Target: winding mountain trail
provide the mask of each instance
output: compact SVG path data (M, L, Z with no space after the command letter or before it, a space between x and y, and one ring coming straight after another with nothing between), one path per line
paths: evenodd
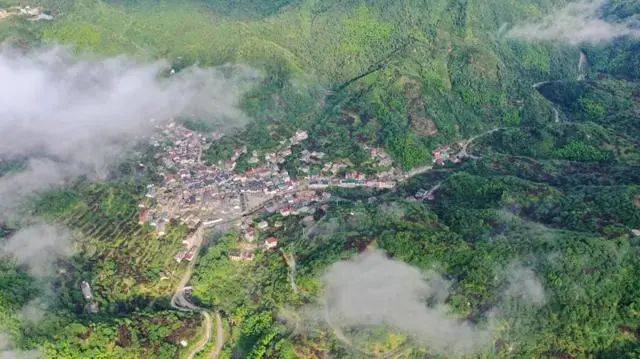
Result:
M195 355L204 349L210 340L212 333L212 322L211 315L204 309L197 306L189 301L185 296L185 291L189 289L186 285L189 281L192 275L196 262L197 256L192 260L189 264L185 272L177 285L176 290L171 300L171 306L177 310L187 312L200 312L204 320L204 333L203 337L195 346L187 356L188 359L193 359ZM202 236L202 229L198 228L195 233L196 235ZM197 252L199 248L202 242L202 237L197 243Z
M197 344L187 357L189 359L193 359L197 353L203 350L210 340L212 332L212 320L210 314L206 311L202 310L201 313L203 315L204 319L205 326L204 331L205 335Z
M288 267L288 277L292 291L296 294L298 293L298 289L295 281L296 275L296 264L295 257L293 253L288 253L283 250L281 250L281 252L286 263Z
M589 66L589 62L586 54L582 51L580 51L579 59L577 69L578 74L576 80L579 81L585 81L587 76L587 67ZM537 90L537 89L546 84L551 83L565 82L569 80L551 80L547 81L544 81L533 84L532 87ZM552 110L554 113L554 123L561 123L560 116L560 112L553 102L549 101L552 105Z
M222 320L219 312L215 312L216 326L216 340L214 349L211 356L212 359L217 359L219 356L222 349L224 345L225 338L224 333L224 329L222 324Z
M197 259L197 255L203 242L204 229L200 226L194 233L195 238L196 254L193 259L189 264L185 272L176 287L176 290L171 300L171 306L177 310L187 312L199 312L203 317L204 322L203 337L186 356L188 359L192 359L205 348L211 339L213 326L211 314L206 310L190 302L185 296L185 292L190 289L187 285L192 276ZM219 313L215 311L217 336L215 356L216 359L223 344L224 337L221 320Z

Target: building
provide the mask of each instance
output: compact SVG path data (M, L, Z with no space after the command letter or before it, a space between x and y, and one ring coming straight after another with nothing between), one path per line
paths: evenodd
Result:
M203 222L203 226L206 228L209 228L214 226L219 223L223 221L223 219L221 218L216 218L218 219Z
M176 261L176 262L180 263L184 258L188 252L189 251L184 250L179 252L174 256L174 258Z
M268 228L269 226L268 222L264 221L262 221L257 224L257 228L263 230Z
M265 249L270 249L275 248L278 244L278 239L274 237L270 237L265 240L264 245Z
M305 131L299 130L295 132L294 139L293 143L294 142L299 142L307 139L308 137L308 133Z
M280 209L280 214L284 217L286 217L290 215L291 213L291 208L289 207L284 207Z
M192 248L188 250L186 254L184 255L183 259L187 261L192 261L197 253L197 247L192 247Z
M87 281L82 281L81 284L81 289L83 296L86 299L84 300L91 301L93 298L92 293L90 285Z
M420 199L424 198L428 195L429 191L424 189L420 189L416 194L415 197Z
M249 228L244 233L244 240L248 242L253 242L255 239L255 232L253 229Z
M231 261L251 261L254 259L255 255L252 251L242 250L236 249L230 251L228 257Z

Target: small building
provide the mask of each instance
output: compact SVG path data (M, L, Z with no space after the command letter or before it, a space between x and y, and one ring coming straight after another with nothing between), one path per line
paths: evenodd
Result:
M223 220L222 218L218 218L213 220L203 222L203 226L206 228L209 228L214 226L217 224L222 222Z
M278 239L274 237L270 237L266 239L264 243L264 247L267 249L271 249L276 247L278 244Z
M289 207L284 207L280 209L280 214L284 217L286 217L290 215L291 213L291 208Z
M639 237L640 237L640 229L634 229L631 231L634 236Z
M308 138L308 133L305 131L299 130L295 132L294 138L294 142L297 142L305 140Z
M187 261L192 261L197 253L197 247L192 247L192 248L188 250L186 254L184 255L183 259Z
M393 160L392 159L388 157L385 157L380 160L379 165L382 167L388 167L392 165L393 164Z
M32 21L42 21L40 20L50 21L54 19L54 18L52 15L44 13L41 13L30 19Z
M251 261L255 258L255 254L252 251L235 249L230 251L228 256L231 261Z
M244 233L244 240L248 242L253 242L255 239L255 231L252 229L247 229Z
M262 221L257 224L257 228L263 230L268 228L269 226L268 222L264 221Z
M93 298L92 293L90 285L87 281L82 281L81 284L81 289L83 296L86 299L84 300L91 301Z
M416 194L415 197L418 198L425 198L429 193L429 191L424 189L420 189Z
M188 252L187 250L185 250L178 252L174 257L174 258L176 261L176 262L180 263L184 258Z

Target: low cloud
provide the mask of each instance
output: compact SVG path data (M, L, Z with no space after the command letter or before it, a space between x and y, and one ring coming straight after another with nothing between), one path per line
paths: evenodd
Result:
M41 356L39 352L34 350L28 351L24 351L14 348L9 336L3 333L0 333L0 359L31 359L40 358Z
M0 198L2 198L0 205L0 220L8 214L16 211L22 200L37 193L48 188L61 185L67 182L81 174L86 173L86 169L81 165L70 162L62 161L56 161L46 158L31 158L23 171L13 172L4 176L0 177Z
M532 41L560 41L572 44L587 43L600 43L607 42L619 37L625 36L640 37L640 32L633 18L612 22L602 19L602 7L606 4L606 0L584 0L570 3L563 8L557 10L537 22L516 25L507 33L507 37L515 38Z
M238 105L241 94L257 76L253 70L240 67L224 67L205 69L194 67L186 69L172 76L162 76L170 68L166 62L143 63L123 56L105 59L72 56L66 49L58 47L24 53L4 47L0 50L0 132L2 136L0 143L0 158L27 156L31 159L24 173L15 173L0 178L0 216L11 209L24 194L45 189L80 175L96 178L106 177L110 167L140 140L151 133L156 123L180 116L194 116L207 119L214 119L226 126L243 126L246 120Z
M51 225L43 223L37 223L20 230L0 244L0 254L10 256L16 260L17 264L24 266L30 274L39 277L45 277L54 274L55 264L59 259L68 257L74 253L74 247L72 241L72 235L66 228L56 225Z
M509 299L515 299L521 302L540 306L545 304L547 299L544 288L542 284L532 269L523 266L519 264L512 264L508 269L508 280L509 284L505 292Z
M387 325L408 334L437 353L460 354L469 354L477 351L489 343L491 336L490 331L479 328L470 322L453 318L445 301L449 294L449 282L436 273L431 272L426 274L404 263L386 258L382 252L373 251L362 254L350 261L337 262L330 267L323 278L325 284L324 311L325 319L338 333L343 329Z

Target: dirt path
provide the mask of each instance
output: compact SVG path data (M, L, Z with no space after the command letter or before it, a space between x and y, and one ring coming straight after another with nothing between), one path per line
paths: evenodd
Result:
M212 320L210 314L206 311L202 310L201 313L204 317L205 325L204 331L205 335L189 354L187 357L189 359L193 359L197 353L203 350L210 340L212 332Z
M283 250L281 250L281 252L286 263L288 267L288 280L289 280L292 291L296 294L298 293L298 289L295 281L296 275L296 264L295 257L293 253L288 253Z
M219 312L215 312L216 326L216 341L214 350L211 356L212 359L217 359L219 356L222 349L223 348L225 339L224 334L224 329L222 324L222 320L220 315Z

